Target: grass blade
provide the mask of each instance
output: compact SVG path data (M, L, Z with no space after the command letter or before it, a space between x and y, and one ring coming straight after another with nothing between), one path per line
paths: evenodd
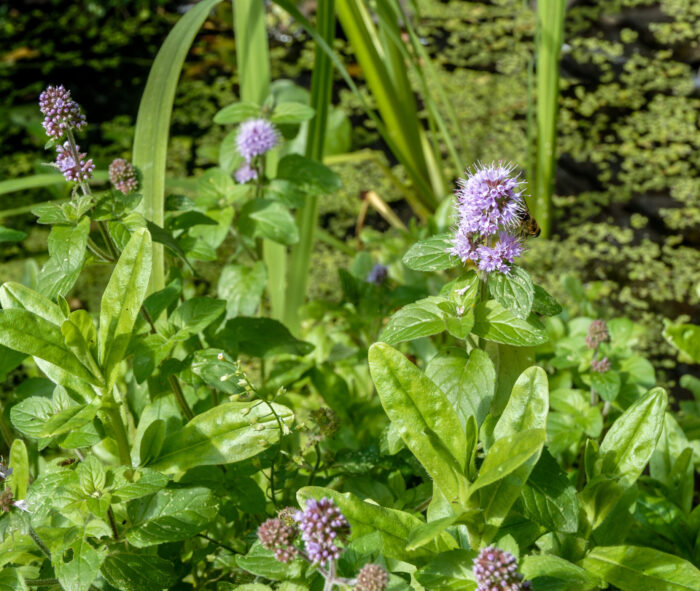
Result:
M133 148L133 161L142 173L142 188L143 200L140 205L140 210L147 219L162 227L164 223L165 170L171 117L177 84L185 58L196 35L212 9L220 0L204 0L191 8L176 24L162 45L152 65L138 111ZM165 271L163 246L153 243L153 267L149 289L151 293L163 288Z

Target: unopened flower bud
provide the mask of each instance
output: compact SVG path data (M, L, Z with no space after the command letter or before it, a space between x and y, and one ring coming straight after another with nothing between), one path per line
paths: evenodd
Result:
M362 567L358 574L354 588L355 591L384 591L388 585L389 579L388 573L380 565L372 564L367 564Z
M531 589L530 581L523 581L522 575L517 572L517 562L514 556L508 552L489 546L480 552L473 562L473 572L478 584L477 591L523 591Z
M125 195L135 191L138 187L138 181L136 171L131 163L124 159L119 158L112 161L109 167L109 177L111 182L115 189L119 191Z
M607 357L605 357L599 360L595 360L595 359L591 361L591 371L598 373L605 373L610 370L611 366L609 361Z
M281 562L288 562L294 558L297 552L293 545L298 533L297 526L286 524L283 520L276 518L271 518L262 523L259 527L257 532L258 538L263 547L274 552L276 559Z
M588 348L592 349L596 349L600 344L609 340L609 334L607 325L604 320L597 319L592 322L589 327L587 337L586 335L585 341Z

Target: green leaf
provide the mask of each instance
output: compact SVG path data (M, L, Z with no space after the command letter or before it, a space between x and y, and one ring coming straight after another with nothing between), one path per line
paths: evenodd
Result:
M500 416L510 397L513 387L517 380L524 371L535 364L535 354L533 348L525 347L517 347L503 344L487 343L486 349L496 368L497 384L491 410L491 414L496 417Z
M498 439L519 433L529 429L546 429L547 415L549 408L549 394L547 376L546 372L540 367L531 367L524 371L520 376L513 387L510 398L494 429L494 438Z
M302 103L290 102L286 102L276 105L272 114L271 120L275 125L299 123L312 119L315 114L315 110L311 107Z
M0 288L0 303L4 309L16 308L31 312L53 324L60 326L66 318L60 308L56 304L46 297L31 289L19 283L11 282L5 282Z
M64 337L66 345L69 347L85 367L89 368L98 380L102 381L101 373L95 362L97 343L97 333L92 319L88 312L84 310L76 310L70 314L68 319L61 324L61 331Z
M317 161L295 154L288 154L281 159L278 165L277 178L288 181L300 187L307 195L316 196L332 194L342 187L341 179L334 171Z
M99 381L85 368L66 345L60 328L41 317L22 309L2 309L0 313L0 344L16 351L42 359L93 385L99 385Z
M466 428L466 423L469 416L474 416L480 427L490 409L494 394L496 378L493 364L486 353L478 349L472 350L468 357L463 352L450 349L450 355L438 355L432 358L426 367L426 375L443 391L458 415L463 428Z
M696 364L700 364L700 325L686 324L674 325L667 321L664 330L663 334L667 341L689 358Z
M534 297L532 310L537 313L546 316L554 316L561 313L563 309L556 299L552 296L543 288L535 284L534 287Z
M576 533L578 529L578 517L579 509L576 490L551 454L545 448L521 493L521 499L524 508L523 515L528 518L551 531L570 533Z
M526 580L534 580L534 588L539 588L536 579L554 578L567 583L566 589L586 591L590 589L598 589L601 585L600 578L592 575L582 568L558 556L550 554L532 554L523 557L519 569Z
M165 473L183 472L196 466L226 464L238 462L258 454L278 441L281 435L276 416L271 411L267 403L256 402L235 402L225 403L198 415L183 427L167 436L159 456L149 467ZM282 405L271 404L283 426L289 425L293 418L292 411Z
M165 422L161 419L154 419L148 426L143 433L139 447L139 457L137 463L139 465L144 465L159 455L165 438L166 428Z
M42 427L41 437L49 437L75 431L90 423L96 415L100 404L99 397L93 403L85 405L75 405L62 410L48 418Z
M305 501L310 498L319 499L326 497L331 498L348 520L351 526L351 541L378 531L382 541L382 552L386 557L418 564L423 564L437 553L446 551L454 547L454 542L445 531L436 539L428 544L414 550L408 550L407 545L412 531L425 523L410 513L383 507L374 503L364 502L351 493L340 493L330 489L318 487L304 487L297 492L297 499L301 507L305 507Z
M182 303L173 313L170 318L170 322L177 328L190 334L196 334L202 331L224 313L226 304L223 300L200 296L191 298Z
M267 318L237 317L226 322L225 326L216 336L218 342L235 357L239 353L264 358L286 353L301 356L309 354L315 348L312 344L296 339L283 324L275 320Z
M220 199L226 199L237 190L231 175L220 168L215 167L207 170L197 181L198 197L198 204L207 207L213 207L218 203Z
M446 329L445 320L445 313L437 304L448 301L443 298L437 297L429 297L406 306L394 314L382 331L379 337L380 340L392 345L408 340L429 336L442 332Z
M601 373L592 371L589 375L590 383L592 387L600 396L604 401L612 402L616 399L619 392L620 391L621 381L620 375L614 371L609 371Z
M466 492L465 464L466 436L456 413L441 390L400 352L383 343L375 343L369 349L369 360L370 372L382 404L389 418L396 427L407 446L421 463L449 501L463 498Z
M27 493L29 482L29 464L27 450L25 443L20 439L15 439L11 445L9 457L9 465L12 469L12 474L9 478L9 482L13 495L14 499L25 499Z
M595 547L580 563L583 568L623 591L697 591L700 580L700 571L690 563L676 556L650 548L630 546Z
M251 102L238 102L227 106L218 111L215 115L213 121L218 124L225 124L238 123L251 118L255 118L260 116L260 106Z
M135 322L147 292L149 279L151 274L151 238L147 230L140 229L134 232L119 258L102 298L98 336L99 356L109 391L114 382L119 364L125 356Z
M129 467L123 466L114 469L114 480L112 484L112 497L115 502L124 502L145 496L154 494L162 489L168 484L169 480L167 476L148 468L133 469ZM155 421L162 425L164 421Z
M441 534L459 518L456 514L452 516L443 518L423 524L418 527L411 532L406 548L408 550L414 550L432 541Z
M106 557L107 548L96 549L86 540L80 538L70 546L73 552L73 559L69 562L63 561L63 552L55 553L52 562L58 579L62 588L67 591L87 591L98 576L100 568Z
M121 591L143 591L147 589L167 589L179 579L174 564L155 555L142 555L125 552L115 552L108 556L101 566L100 571L109 584Z
M267 272L263 261L257 261L250 267L238 264L228 265L224 267L219 277L217 292L218 297L226 302L227 318L234 318L240 316L253 316L258 311L267 280Z
M140 548L163 543L189 539L201 531L216 518L219 510L219 502L210 489L202 487L167 489L129 504L128 513L133 526L126 534L127 540L135 546Z
M294 218L287 208L279 202L262 199L253 199L245 204L241 209L238 225L241 232L249 236L266 238L274 242L287 245L296 244L299 240L299 233Z
M171 253L179 258L188 266L192 269L193 268L180 244L173 236L170 232L150 221L147 221L146 226L153 242L164 245Z
M542 324L532 315L526 320L520 319L496 301L490 300L476 305L474 310L475 318L473 333L489 341L504 344L518 346L535 346L547 342L549 338Z
M106 481L106 474L105 469L101 461L97 459L94 455L88 455L79 465L76 471L78 475L81 488L86 495L93 495L93 493L101 493L105 487Z
M428 564L416 572L416 580L427 589L434 591L476 591L477 583L472 571L472 564L478 553L470 550L457 549L441 553Z
M637 480L652 456L663 427L664 413L667 403L667 396L664 388L653 388L631 406L614 422L600 446L600 456L602 460L602 474L619 478L624 485L629 486Z
M447 252L454 244L454 235L451 233L443 233L418 242L407 251L402 260L407 267L413 270L429 272L449 269L457 266L460 262L459 258Z
M58 295L65 296L72 288L78 278L83 267L90 227L90 221L89 217L85 217L75 226L54 226L51 230L48 240L49 259L39 273L38 282L41 294L53 299Z
M488 279L488 290L497 302L521 319L526 319L532 310L534 299L534 286L529 274L525 270L518 266L512 265L509 273L490 273Z
M32 438L39 438L43 436L44 430L44 423L51 415L53 411L53 406L50 400L46 398L37 396L31 396L14 405L10 410L10 419L14 427L23 434Z
M264 549L258 540L252 546L246 556L236 555L236 565L242 569L247 571L257 576L273 580L299 579L302 575L303 569L305 563L300 559L294 560L288 563L283 563L275 559L274 554L269 550ZM242 587L236 586L237 591Z
M133 148L133 163L142 172L142 191L144 198L140 205L141 212L146 219L162 227L164 223L164 203L165 177L170 127L170 122L177 85L185 58L198 31L213 9L222 0L205 0L199 2L183 15L168 35L160 49L151 67L145 89L141 99L135 128ZM163 289L164 275L164 261L161 247L157 245L153 247L152 291Z
M23 578L16 569L5 566L0 571L0 591L28 591L28 588Z
M28 236L25 232L16 230L2 226L0 226L0 243L17 242L24 240Z

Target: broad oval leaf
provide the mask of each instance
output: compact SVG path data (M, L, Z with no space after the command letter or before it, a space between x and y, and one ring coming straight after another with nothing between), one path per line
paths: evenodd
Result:
M312 119L315 114L315 110L311 107L302 103L292 102L284 102L276 105L270 119L274 124L289 124L300 123Z
M226 302L226 313L228 318L234 318L238 316L253 316L257 312L267 281L267 273L265 265L262 261L258 261L251 266L246 266L238 264L228 265L223 268L219 277L217 289L218 297Z
M128 530L126 536L128 541L136 547L145 547L164 543L189 539L202 530L215 519L219 510L219 502L210 489L203 487L166 489L129 504L128 513L133 527Z
M262 199L253 199L245 204L241 209L238 225L241 232L249 236L265 238L277 243L287 245L296 244L299 240L299 232L294 218L288 209L279 202Z
M149 232L142 228L134 232L119 258L102 297L98 335L99 357L109 390L114 382L118 366L126 354L134 325L147 292L151 271L151 238Z
M369 349L369 363L371 375L385 411L406 444L450 501L463 497L465 493L466 479L464 475L467 445L466 436L456 413L442 391L400 352L383 343L376 343Z
M218 124L224 124L239 123L247 119L261 116L260 115L260 106L251 102L238 102L227 106L218 111L214 116L213 121Z
M494 429L494 437L498 439L519 433L529 429L546 429L547 415L549 408L549 395L547 375L541 367L531 367L524 371L517 380L512 390L509 400Z
M41 293L52 300L58 295L65 296L72 288L78 278L83 267L90 228L90 221L89 217L84 217L76 226L53 226L48 239L48 248L50 256L48 260L41 270L38 279Z
M446 330L445 320L446 314L437 304L448 301L444 298L438 297L429 297L403 307L392 316L379 337L380 340L392 345L408 340L430 336Z
M475 318L473 333L486 340L498 343L517 346L533 346L540 345L548 341L548 336L543 326L533 314L526 320L519 318L496 301L490 300L476 305L474 310Z
M624 591L697 591L700 583L700 570L682 558L652 548L631 546L613 546L599 547L593 549L580 563L584 569Z
M602 474L618 478L624 484L628 486L636 481L651 458L662 430L664 419L664 411L667 405L667 395L663 388L658 387L652 389L626 410L613 424L601 444L599 453L602 460Z
M29 288L19 283L11 282L6 282L0 288L0 303L3 309L7 309L14 308L27 310L58 326L66 319L59 306L48 298Z
M256 401L252 402L232 402L222 404L197 416L182 428L166 437L159 455L148 467L169 474L185 471L196 466L225 464L238 462L258 454L278 441L281 435L277 419L266 403ZM292 411L281 405L272 403L275 412L284 429L293 419Z
M418 242L407 251L402 260L404 264L412 270L423 271L438 271L453 268L460 264L460 260L455 256L448 253L448 251L454 244L453 233L443 233Z
M96 549L86 540L81 537L70 546L72 553L72 560L65 562L63 558L63 552L55 553L52 562L62 589L69 591L88 591L99 574L100 567L105 559L107 552L106 548Z
M489 274L488 281L488 287L489 291L496 301L504 307L514 313L518 318L526 319L532 310L534 299L534 285L530 276L525 270L516 265L512 265L509 273L502 273L498 272Z
M105 559L100 570L105 579L114 587L122 591L143 591L147 589L154 590L167 589L179 579L173 563L156 555L143 555L126 552L114 552Z

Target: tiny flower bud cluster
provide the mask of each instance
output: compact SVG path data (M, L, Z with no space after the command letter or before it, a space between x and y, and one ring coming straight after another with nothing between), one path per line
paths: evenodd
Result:
M72 100L70 92L61 85L59 86L49 86L46 90L41 93L39 100L40 110L45 117L42 124L48 136L59 140L70 129L82 129L86 124L85 116L81 113L79 105Z
M124 159L119 158L112 161L109 167L109 175L110 181L114 188L125 195L135 191L138 187L138 181L135 169L131 163Z
M81 183L86 181L91 178L95 166L91 158L86 160L86 153L79 153L79 146L75 145L75 152L71 147L70 142L66 141L63 145L56 146L57 152L56 165L68 181Z
M294 520L299 524L302 540L304 541L307 554L312 563L325 563L330 560L337 560L342 552L336 542L345 540L350 532L350 525L339 509L331 499L325 497L317 501L313 499L308 500L306 510L297 512L294 516Z
M473 562L473 572L478 584L477 591L523 591L531 589L530 581L523 581L522 575L517 572L517 561L512 554L494 547L490 546L480 552Z
M585 341L588 348L592 349L596 349L600 344L609 340L609 333L607 325L604 320L597 319L590 324Z
M512 261L521 255L523 250L521 240L516 231L522 222L521 218L526 208L522 195L522 182L514 171L514 166L498 162L487 166L477 165L466 179L459 180L460 187L456 193L458 204L458 226L455 233L454 246L448 251L460 258L463 262L472 261L483 271L488 272L497 271L508 274Z
M389 576L385 569L378 565L369 563L363 566L357 576L354 591L383 591L387 588L389 581Z
M257 171L248 163L246 163L237 170L234 175L237 182L241 184L244 184L253 180L256 180L258 177Z
M293 545L298 533L298 529L295 524L290 524L280 517L268 519L259 526L257 534L262 546L267 549L273 551L277 560L281 562L286 563L290 561L296 556L297 552Z
M603 358L599 360L593 359L591 362L591 371L598 373L605 373L610 370L611 366L610 362L607 357L603 357Z

